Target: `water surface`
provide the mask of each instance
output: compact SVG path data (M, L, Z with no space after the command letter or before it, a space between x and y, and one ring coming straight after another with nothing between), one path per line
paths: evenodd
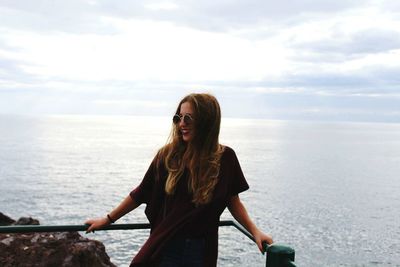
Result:
M277 242L287 244L296 249L296 261L299 266L400 266L400 143L400 125L377 123L321 123L234 119L223 118L220 142L231 146L236 152L251 189L240 195L253 219L264 231L271 233ZM141 180L158 148L165 144L171 124L170 118L148 117L43 116L39 117L0 115L0 211L12 217L31 216L37 218L45 225L68 224L82 224L86 218L103 216L117 205ZM220 238L218 266L265 266L265 259L248 239L232 228L220 228ZM104 242L112 261L119 266L127 266L148 235L148 230L96 232L87 236ZM120 220L121 223L146 222L142 206ZM222 218L231 219L226 211Z

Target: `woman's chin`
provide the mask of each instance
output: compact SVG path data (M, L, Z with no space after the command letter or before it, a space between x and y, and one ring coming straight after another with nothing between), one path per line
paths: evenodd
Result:
M191 136L189 135L183 135L182 138L184 142L189 142L191 140Z

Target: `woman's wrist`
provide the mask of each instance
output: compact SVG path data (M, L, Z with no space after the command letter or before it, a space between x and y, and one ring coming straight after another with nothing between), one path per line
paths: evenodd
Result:
M249 230L249 231L253 236L254 238L257 234L258 235L262 232L254 225L252 225Z
M110 224L115 223L115 220L109 215L111 214L107 214L107 218Z

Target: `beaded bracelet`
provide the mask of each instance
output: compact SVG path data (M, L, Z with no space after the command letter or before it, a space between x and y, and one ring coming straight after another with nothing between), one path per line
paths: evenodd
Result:
M107 216L107 217L110 222L110 223L114 223L115 222L108 213Z

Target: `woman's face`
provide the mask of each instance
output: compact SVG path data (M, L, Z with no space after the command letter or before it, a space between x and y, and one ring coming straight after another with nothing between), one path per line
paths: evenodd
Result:
M180 109L180 114L181 119L178 125L180 131L184 142L188 142L192 140L194 136L194 121L189 119L184 119L184 115L189 115L191 119L193 119L194 113L191 103L187 102L185 102L181 104Z

